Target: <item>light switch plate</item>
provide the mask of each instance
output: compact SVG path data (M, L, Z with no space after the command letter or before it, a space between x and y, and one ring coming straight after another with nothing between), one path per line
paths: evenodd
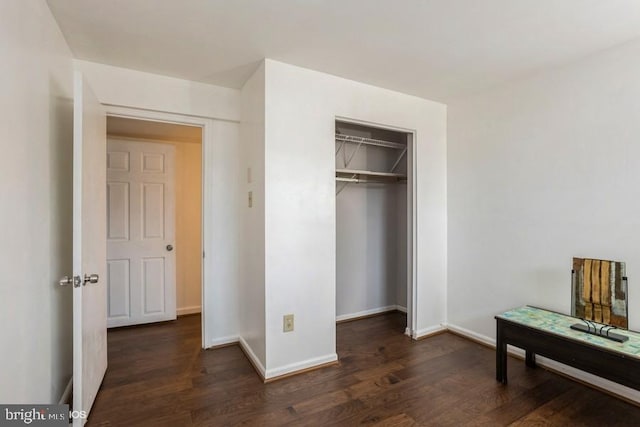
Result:
M288 314L283 316L283 332L292 332L294 329L294 315L292 314Z

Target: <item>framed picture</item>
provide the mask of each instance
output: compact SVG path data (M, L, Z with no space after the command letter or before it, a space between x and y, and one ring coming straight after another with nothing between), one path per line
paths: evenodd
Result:
M622 329L628 329L628 323L627 280L624 262L583 258L573 258L572 285L572 315L576 317L606 325L610 325Z

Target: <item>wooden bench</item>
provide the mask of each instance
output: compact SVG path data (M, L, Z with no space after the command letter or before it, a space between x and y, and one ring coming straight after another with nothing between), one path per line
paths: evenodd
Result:
M497 322L496 379L503 384L507 384L507 345L512 345L525 350L525 362L527 366L536 367L535 355L539 355L638 390L640 390L640 333L624 330L615 330L618 334L628 336L628 340L624 344L571 329L571 325L581 321L577 318L530 306L525 306L494 316Z

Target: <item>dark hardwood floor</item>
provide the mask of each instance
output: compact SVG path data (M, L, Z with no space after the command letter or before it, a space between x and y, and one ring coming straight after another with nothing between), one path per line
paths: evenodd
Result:
M640 408L542 369L528 369L521 360L509 359L509 383L506 387L495 381L495 351L447 332L416 342L402 335L406 319L399 312L357 321L339 324L337 331L340 364L264 385L237 345L206 351L200 350L200 316L190 316L168 323L109 331L109 367L89 420L89 426L215 426L236 425L259 426L348 426L355 425L414 426L506 425L557 426L640 426Z

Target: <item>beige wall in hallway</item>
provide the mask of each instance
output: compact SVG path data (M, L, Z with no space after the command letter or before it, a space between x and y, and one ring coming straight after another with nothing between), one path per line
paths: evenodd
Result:
M178 142L174 144L176 148L176 238L175 246L176 250L176 275L177 311L178 315L199 312L201 308L202 248L201 250L202 222L202 178L201 144L195 143Z

